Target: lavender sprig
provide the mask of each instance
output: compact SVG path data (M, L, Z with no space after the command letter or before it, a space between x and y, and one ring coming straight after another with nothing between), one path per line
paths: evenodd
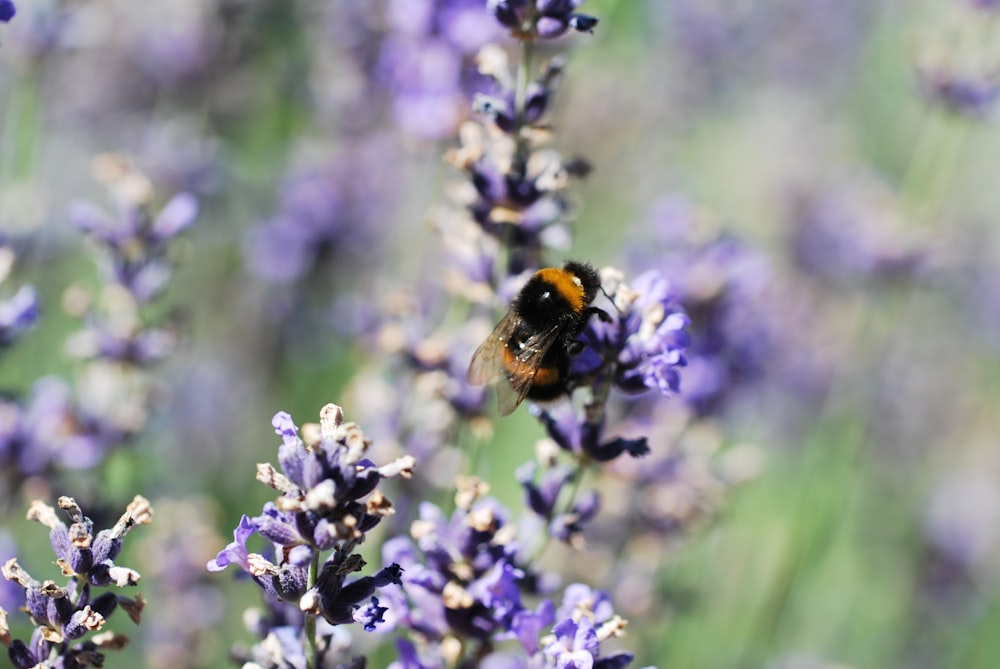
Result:
M115 609L121 607L135 624L139 624L145 601L141 595L126 597L111 590L98 595L91 590L112 586L123 588L136 585L140 577L139 572L114 564L121 550L124 537L134 526L151 523L153 510L148 501L137 495L113 527L95 533L93 524L71 497L60 497L59 504L73 522L68 526L56 516L56 510L40 501L32 502L27 517L49 527L51 543L57 557L56 563L69 580L66 586L60 587L53 580L38 581L12 557L3 566L1 575L24 589L25 609L35 629L29 642L11 638L7 621L8 613L0 608L0 643L8 647L8 658L17 669L33 669L37 667L63 667L67 669L102 666L105 650L121 649L129 641L124 635L102 630Z
M326 652L333 647L332 627L357 621L369 632L382 622L384 610L375 592L400 579L402 569L395 563L371 575L347 578L363 569L365 562L354 550L365 540L366 534L394 511L392 505L377 487L384 478L410 477L415 459L406 455L380 468L364 456L370 444L358 424L344 422L342 408L328 403L321 412L320 424L303 425L303 438L288 413L278 412L272 422L282 441L278 454L281 472L269 464L258 464L258 480L282 493L273 503L269 502L258 517L243 516L231 542L207 566L210 571L221 571L231 564L240 566L262 590L279 624L264 625L257 630L265 639L248 652L253 658L271 657L273 661L261 666L327 667L337 659ZM275 547L271 556L249 552L246 541L257 532ZM271 653L280 639L287 648L278 654ZM321 562L322 554L332 552ZM318 627L319 619L327 625Z
M145 176L121 156L104 155L95 160L95 173L108 187L117 211L111 216L94 204L78 203L70 214L76 225L96 243L103 283L96 299L78 285L67 289L63 304L84 322L83 328L67 337L67 353L86 362L74 385L52 376L36 380L27 398L9 397L0 398L0 458L9 485L3 492L12 495L27 478L66 469L85 469L100 465L111 451L128 443L146 425L152 407L153 381L147 370L164 359L176 348L178 328L166 317L152 315L172 275L171 242L194 221L198 210L196 201L188 194L175 195L162 207L154 206L153 186ZM12 301L0 303L0 350L38 317L37 298L31 289L23 288ZM0 275L5 274L10 261L9 249L0 245Z
M67 348L75 357L91 360L103 360L140 368L159 362L172 352L176 344L176 335L169 322L153 323L143 309L163 293L171 276L172 264L168 253L170 242L194 222L198 213L198 204L194 197L186 193L177 194L157 211L153 209L153 187L147 178L121 156L104 155L95 160L95 173L108 187L117 210L111 217L93 203L77 202L70 213L74 224L97 245L104 279L103 293L95 305L86 294L74 293L70 302L72 309L85 321L85 327L67 341Z

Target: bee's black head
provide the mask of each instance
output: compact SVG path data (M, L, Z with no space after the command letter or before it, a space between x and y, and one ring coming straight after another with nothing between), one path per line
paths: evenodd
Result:
M600 277L596 269L591 264L574 261L565 261L562 266L563 269L577 277L580 281L582 285L584 293L583 305L588 305L592 303L601 287L601 282Z

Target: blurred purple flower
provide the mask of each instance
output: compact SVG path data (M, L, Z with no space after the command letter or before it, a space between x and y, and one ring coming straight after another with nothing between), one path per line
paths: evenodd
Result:
M506 656L494 666L505 668L554 667L569 669L620 669L631 663L634 655L623 652L602 655L601 644L611 638L621 636L627 623L615 614L609 595L580 583L573 583L565 589L562 602L558 608L549 600L543 600L534 611L522 610L515 617L509 632L497 637L502 639L513 638L520 642L527 657Z
M472 95L483 88L483 79L476 69L472 57L482 46L498 39L500 32L485 10L481 0L394 0L388 4L386 15L389 31L382 43L376 67L376 76L392 94L392 112L398 127L413 136L424 139L437 140L453 135L460 122L465 119Z
M599 645L596 632L592 622L586 618L581 618L579 622L566 618L553 627L554 640L543 649L544 655L552 658L559 669L592 669L594 665L594 657Z
M397 659L388 666L388 669L445 669L444 658L439 655L430 655L427 657L422 657L419 653L415 645L406 639L398 639L396 642L397 654Z
M122 445L130 435L130 431L114 423L114 417L101 416L79 404L74 398L71 389L63 380L53 377L45 377L35 382L26 401L0 397L0 464L9 485L4 487L4 494L13 494L27 478L50 473L53 468L83 469L95 466L113 449Z
M575 583L567 586L564 591L562 601L556 613L556 619L574 618L574 612L582 612L596 623L601 624L610 620L614 617L614 607L610 594L604 591L592 589L589 585L582 583Z
M943 69L923 70L918 72L920 86L926 96L946 110L956 114L972 118L983 118L993 110L1000 98L1000 81L994 75L983 75L979 76L964 74Z
M659 268L670 283L678 302L692 321L688 329L691 342L685 353L687 361L683 375L683 390L679 399L699 416L723 413L769 372L775 372L777 353L793 347L787 340L787 306L777 312L771 305L776 302L774 270L764 254L733 235L717 229L686 198L665 194L649 208L646 237L626 248L626 264L634 269Z
M13 295L5 299L0 299L0 354L26 331L36 323L39 317L39 299L36 291L33 286L23 285ZM2 233L0 233L0 287L4 284L16 260L16 254Z
M15 610L23 604L23 590L14 582L3 578L0 582L0 608L9 611ZM0 564L4 564L10 559L17 555L17 545L12 536L4 530L0 529Z
M11 0L0 0L0 21L8 22L16 15L16 8L14 2Z
M106 215L102 209L91 203L85 202L76 203L71 210L71 217L75 225L98 243L103 251L109 280L117 283L126 288L139 304L147 303L163 290L170 275L166 252L167 244L182 231L193 223L198 213L197 201L189 194L175 195L154 217L142 200L122 199L117 217L113 218Z
M398 145L382 133L344 137L332 158L289 168L278 193L278 210L274 215L251 228L244 242L244 259L247 270L267 282L285 284L332 273L339 277L346 276L352 272L367 271L379 261L397 202L397 170L401 161Z
M814 192L803 192L794 196L792 204L792 250L799 267L808 273L837 284L848 285L874 280L889 280L919 276L927 265L928 251L918 240L906 232L888 189L876 180L865 179Z
M582 533L585 525L596 517L600 507L600 496L593 490L574 499L572 505L561 512L557 512L556 505L564 489L577 475L566 467L556 466L546 469L543 473L539 482L535 482L538 463L530 462L517 469L517 478L524 491L528 508L546 523L549 537L576 546L582 546ZM634 456L645 448L645 440L630 441L615 439L610 446L599 447L597 451L600 457L607 457L611 451L617 456L622 453L625 445L629 445ZM541 419L546 426L551 415L547 415Z
M481 70L491 78L495 90L490 94L480 93L474 98L473 108L476 112L491 117L497 128L507 134L517 134L520 124L531 126L537 124L547 111L551 99L561 79L564 66L564 59L561 55L551 58L543 69L538 79L531 82L526 88L521 114L515 107L516 97L514 78L507 65L505 57L493 49L485 49L480 54Z
M31 328L37 321L39 317L39 300L36 290L31 286L22 286L14 295L5 300L0 300L0 352L8 347L27 330Z

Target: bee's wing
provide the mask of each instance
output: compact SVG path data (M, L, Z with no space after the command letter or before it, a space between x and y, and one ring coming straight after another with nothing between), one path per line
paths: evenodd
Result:
M544 357L557 338L560 327L556 326L547 331L530 336L520 346L516 354L507 347L507 342L515 335L520 318L510 311L500 322L490 336L475 352L467 375L469 382L480 385L497 381L498 408L500 415L509 415L522 402L533 384Z
M504 356L506 344L515 333L519 319L513 312L508 312L500 321L486 340L474 352L467 374L467 381L474 385L484 385L505 377Z

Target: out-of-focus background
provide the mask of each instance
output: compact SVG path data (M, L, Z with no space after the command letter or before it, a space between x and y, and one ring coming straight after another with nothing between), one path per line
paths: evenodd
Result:
M539 58L562 51L567 65L549 117L558 151L586 158L594 170L571 190L572 238L561 254L633 273L659 266L711 294L720 265L747 283L735 325L753 372L736 356L726 376L692 365L681 382L734 391L682 438L738 484L701 498L699 471L675 473L679 484L665 498L640 501L694 520L664 542L628 545L643 569L623 575L596 536L572 568L613 593L639 667L1000 667L1000 237L1000 131L1000 7L985 0L588 0L580 9L601 18L594 35L571 35L540 48ZM120 407L140 392L145 404L121 420L143 428L100 463L63 462L60 478L1 479L0 560L15 552L40 574L52 560L45 529L22 520L29 499L89 494L118 509L140 492L158 509L154 526L138 529L123 562L140 570L149 606L124 655L109 657L109 666L225 666L229 645L247 639L240 613L258 600L255 588L202 572L244 512L253 516L273 493L253 480L255 463L275 460L271 416L281 409L306 422L331 400L360 423L393 383L362 374L377 348L366 344L379 311L406 287L436 285L444 246L436 219L462 178L441 157L456 141L477 84L473 55L487 42L512 45L478 0L176 0L172 2L22 0L12 21L0 25L0 239L16 260L0 288L0 302L27 284L38 290L39 323L0 355L0 391L11 397L36 397L41 377L59 377L89 401ZM77 226L95 206L112 213L122 168L120 155L145 176L140 188L155 212L182 193L198 202L198 219L165 246L170 280L138 321L165 324L171 349L138 390L102 397L102 379L79 357L82 304L103 300L94 251ZM483 456L494 493L511 506L520 503L513 469L530 458L543 430L523 409L495 424L494 442ZM739 257L697 255L718 240L739 241ZM625 491L609 481L609 509Z

